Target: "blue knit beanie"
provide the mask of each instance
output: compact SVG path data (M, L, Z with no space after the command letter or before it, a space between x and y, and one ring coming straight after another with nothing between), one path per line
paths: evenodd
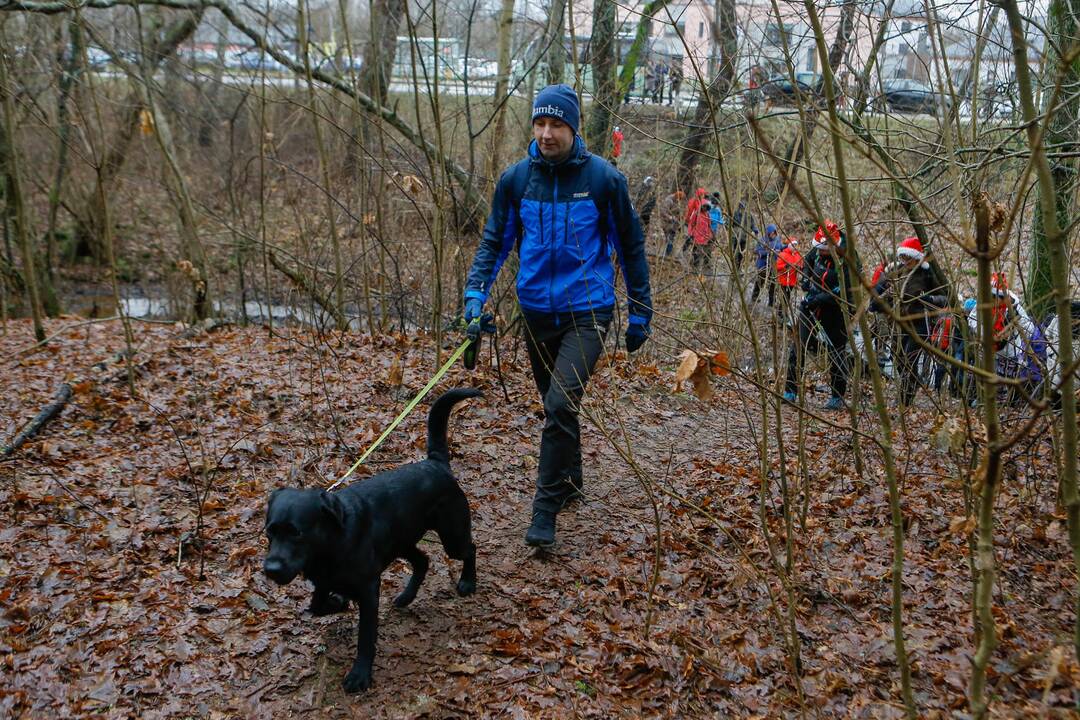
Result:
M541 117L553 117L569 125L576 135L578 131L580 113L577 95L571 87L565 84L558 84L543 88L536 96L533 106L532 115L532 122Z

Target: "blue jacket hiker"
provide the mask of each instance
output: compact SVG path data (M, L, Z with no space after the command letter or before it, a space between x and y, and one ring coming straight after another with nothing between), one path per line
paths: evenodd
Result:
M715 237L720 227L725 225L725 219L722 210L718 204L711 204L709 213L711 229Z
M543 88L535 98L532 115L534 139L526 157L504 172L495 189L491 210L465 286L465 322L480 317L500 269L514 248L520 256L515 290L525 319L525 338L534 378L544 403L545 425L542 432L532 520L525 542L546 548L554 543L555 515L570 500L583 493L583 486L578 409L589 377L601 354L617 301L613 253L622 270L629 301L625 340L628 351L637 351L649 336L652 304L643 233L624 178L609 162L588 152L578 133L579 111L576 93L567 84Z
M755 278L751 298L752 303L756 301L763 287L768 285L768 306L773 307L775 299L775 267L777 258L785 246L775 224L768 224L765 229L765 235L757 238L755 249Z

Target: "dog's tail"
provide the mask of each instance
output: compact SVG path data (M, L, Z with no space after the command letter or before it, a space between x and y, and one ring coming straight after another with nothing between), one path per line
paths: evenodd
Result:
M447 429L449 417L452 407L457 403L466 399L480 396L484 394L479 390L471 388L460 388L450 390L442 395L433 403L429 412L428 423L428 435L427 450L429 459L449 464L449 451L447 443Z

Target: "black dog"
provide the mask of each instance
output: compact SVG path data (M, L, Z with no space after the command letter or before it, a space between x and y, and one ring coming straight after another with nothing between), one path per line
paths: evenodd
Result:
M267 577L285 586L301 573L315 585L309 611L318 616L346 610L350 598L360 609L356 659L342 686L349 693L368 689L371 682L377 630L380 576L386 567L399 557L409 561L413 573L405 589L393 600L396 607L405 607L414 599L428 568L428 558L416 545L427 531L435 529L449 557L464 562L456 592L465 597L476 589L475 548L471 538L471 520L468 502L451 471L446 436L449 414L454 403L483 394L476 389L454 389L434 401L428 417L428 459L379 474L334 493L321 490L278 489L270 497L265 528L271 545L263 566Z

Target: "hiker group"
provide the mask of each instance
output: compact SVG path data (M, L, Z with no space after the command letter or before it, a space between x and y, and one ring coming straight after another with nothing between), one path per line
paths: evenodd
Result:
M665 91L667 98L666 104L670 106L674 103L679 94L683 80L683 70L680 62L676 61L670 63L662 61L654 61L646 64L645 71L645 101L655 104L665 104Z
M899 401L909 406L921 386L939 392L947 386L953 395L974 403L976 386L969 374L959 371L949 358L971 365L977 364L971 350L980 336L978 303L953 291L918 237L907 237L897 244L891 257L879 263L868 277L862 278L860 261L848 248L846 231L831 219L816 227L808 244L801 241L798 233L783 233L774 221L761 227L743 199L727 219L720 208L726 205L722 193L699 187L688 200L680 190L662 199L664 256L674 256L679 245L691 271L726 270L739 288L750 287L750 306L763 301L790 330L793 339L787 359L783 398L796 404L803 390L805 357L820 352L827 356L829 396L824 409L845 409L845 397L855 355L870 357L869 342L885 376L899 380ZM1054 356L1060 325L1054 317L1043 326L1032 317L1017 294L1010 289L1004 272L992 276L992 320L997 374L1015 380L1010 391L1016 398L1040 393L1045 379L1055 381L1061 371ZM859 284L869 293L870 337L865 339L855 324L854 285ZM729 242L730 254L713 265L712 250L723 241ZM752 251L750 267L744 268L744 255ZM1079 310L1074 307L1073 326Z

